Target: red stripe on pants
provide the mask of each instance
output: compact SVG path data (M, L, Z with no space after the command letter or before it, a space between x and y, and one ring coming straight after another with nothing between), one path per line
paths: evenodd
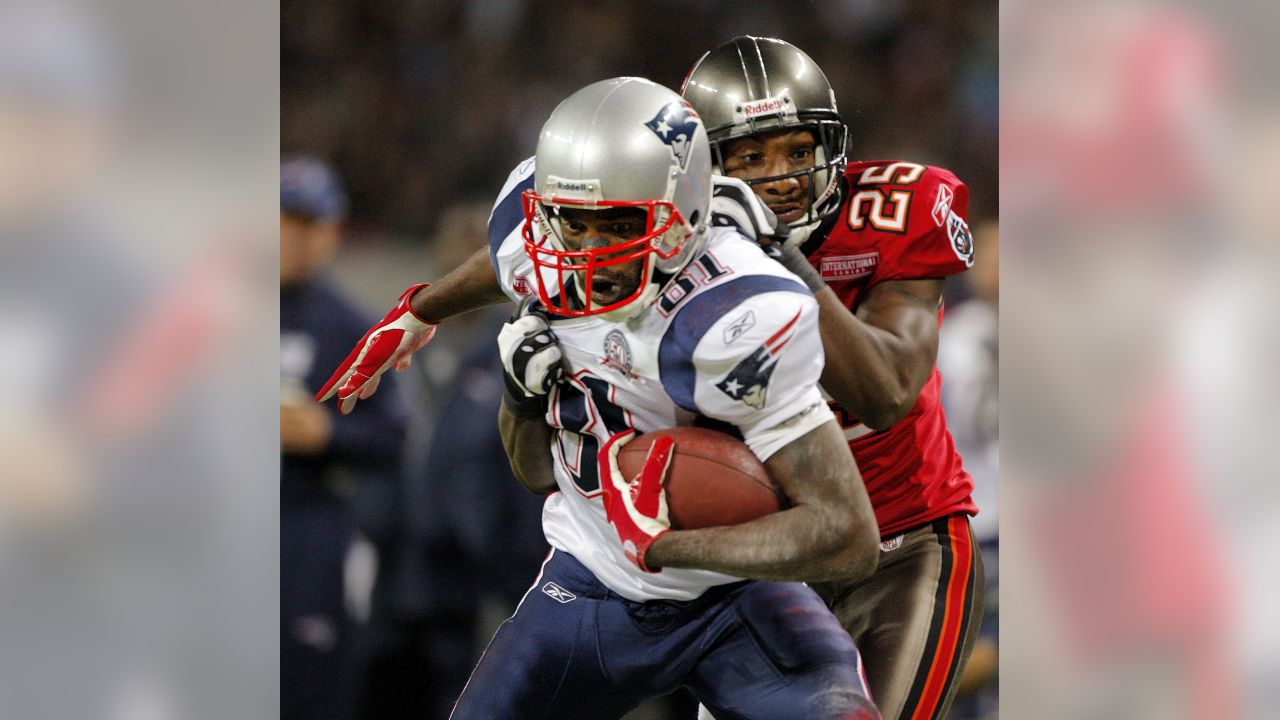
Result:
M947 587L942 629L937 642L937 652L930 666L923 694L912 716L912 720L927 720L931 718L942 701L944 686L960 642L959 634L965 620L965 600L973 563L972 543L965 518L959 514L948 519L948 528L952 558L952 567L950 577L945 579Z

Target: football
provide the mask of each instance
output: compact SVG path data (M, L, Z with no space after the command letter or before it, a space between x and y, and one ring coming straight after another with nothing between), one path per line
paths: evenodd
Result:
M649 448L656 438L669 435L674 441L674 449L665 484L669 517L673 529L692 529L740 524L785 508L785 500L764 466L743 442L721 432L700 427L678 427L647 433L636 438L623 447L618 456L619 468L628 479L639 474Z

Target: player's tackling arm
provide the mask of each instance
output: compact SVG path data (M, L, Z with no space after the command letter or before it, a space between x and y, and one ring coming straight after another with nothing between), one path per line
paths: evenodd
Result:
M738 526L666 532L653 541L645 557L650 568L667 567L695 568L760 579L813 581L864 577L874 570L878 555L878 528L866 491L839 426L830 420L783 447L766 461L766 468L790 500L791 508Z
M937 315L944 282L940 279L886 281L871 288L855 314L846 308L832 290L825 288L816 294L819 304L819 326L827 362L821 377L822 386L831 396L868 426L878 430L886 429L902 418L913 407L936 362L938 343Z

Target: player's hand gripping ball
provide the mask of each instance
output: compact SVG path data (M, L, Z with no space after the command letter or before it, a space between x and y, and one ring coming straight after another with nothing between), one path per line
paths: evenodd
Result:
M744 523L781 510L786 502L764 466L744 443L723 433L698 427L678 427L647 433L637 438L633 430L612 437L600 451L599 462L606 516L617 532L629 559L643 570L651 572L644 555L655 540L670 529L695 529Z
M674 440L674 448L664 484L670 526L674 529L693 529L740 524L782 510L788 504L765 467L745 443L727 434L702 427L677 427L647 433L626 444L619 453L619 466L624 475L631 477L638 472L651 446L665 438Z
M670 529L666 499L663 488L673 449L674 441L670 438L664 438L650 444L637 471L625 474L619 464L619 453L637 435L633 429L611 436L599 452L598 459L603 501L607 519L617 532L627 558L644 572L657 572L646 565L645 558L648 549L655 540Z

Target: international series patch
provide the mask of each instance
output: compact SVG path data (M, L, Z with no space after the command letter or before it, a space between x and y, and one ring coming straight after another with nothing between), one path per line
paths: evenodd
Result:
M853 280L871 275L879 264L880 255L878 251L853 255L827 256L820 259L819 271L823 280L828 282Z

